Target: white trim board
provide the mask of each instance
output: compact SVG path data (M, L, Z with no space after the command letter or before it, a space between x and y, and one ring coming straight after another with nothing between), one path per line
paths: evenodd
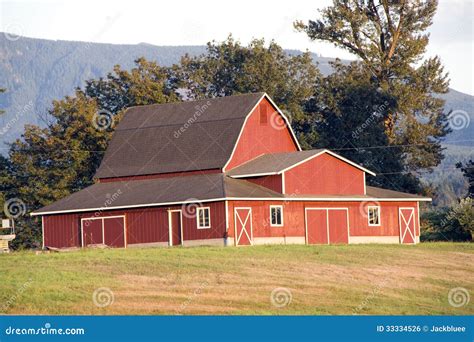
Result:
M335 197L308 198L288 197L279 197L271 198L273 197L250 198L244 197L240 198L236 197L223 197L221 198L217 198L202 200L198 200L199 203L215 202L220 201L284 201L282 202L291 201L324 202L342 202L346 201L351 202L372 201L385 202L416 202L418 201L431 202L432 198L387 198L365 197L333 198ZM181 204L196 203L196 200L192 201L180 201L174 202L154 203L134 205L116 206L103 207L80 209L75 209L54 211L37 213L30 213L30 216L40 216L64 213L75 213L97 211L106 211L122 209L129 209L149 207L154 207L167 206Z
M398 210L399 225L400 239L400 244L408 244L408 245L417 243L416 227L415 214L416 212L414 207L399 207ZM412 243L404 243L403 241L408 231L412 237L413 241ZM412 211L408 218L408 221L406 220L404 215L402 215L402 210L408 210ZM409 225L411 221L413 224L414 229L413 230L413 235L409 229ZM403 221L405 225L404 232L403 236L402 234L402 218L403 216Z
M243 246L239 244L242 235L245 230L245 233L249 239L249 244L253 246L253 235L252 214L252 207L234 207L234 240L235 246ZM242 222L242 220L240 216L237 212L239 210L248 210L248 213L244 222ZM237 236L237 217L242 226L242 230L241 231L240 236ZM246 226L247 222L250 218L250 235L248 234Z
M172 236L172 213L175 212L179 212L180 214L180 245L183 245L183 227L182 210L180 209L169 209L168 211L167 209L168 215L168 222L169 242L169 246L175 246L173 245Z

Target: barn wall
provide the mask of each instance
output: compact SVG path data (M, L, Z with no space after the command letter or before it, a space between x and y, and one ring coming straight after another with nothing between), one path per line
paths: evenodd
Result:
M225 231L225 206L224 202L212 202L201 205L210 207L211 221L211 228L207 229L197 229L197 222L194 209L195 205L187 206L179 206L131 209L127 210L114 210L98 212L92 212L77 214L53 215L43 216L44 228L45 246L61 248L68 247L81 247L80 228L80 218L93 218L125 215L126 223L126 228L127 244L160 243L167 243L169 238L168 209L183 209L183 236L184 240L193 240L217 238L223 238Z
M345 195L364 194L364 172L337 158L325 153L308 161L285 172L285 193L290 194L317 194L340 195Z
M253 237L280 237L305 236L305 208L349 208L349 223L351 236L399 236L399 226L398 207L411 207L415 209L415 224L416 236L420 235L418 216L417 202L379 202L381 209L381 226L369 226L366 211L367 205L378 205L373 202L317 202L289 201L285 202L279 201L229 201L228 209L229 221L228 237L234 237L234 207L252 207ZM283 211L284 227L271 227L269 219L269 205L283 205Z
M197 229L197 219L195 213L194 205L184 207L182 212L183 222L183 240L196 240L220 238L224 238L224 234L226 230L225 223L225 206L224 202L213 202L211 203L203 203L201 207L210 207L210 219L211 227L207 229ZM180 209L181 207L176 208Z
M263 99L261 102L250 115L245 125L232 157L225 170L225 172L245 162L255 158L263 154L278 152L288 152L297 151L298 147L292 137L290 132L281 116L276 112L274 108L267 99Z
M245 180L256 184L270 189L277 192L282 193L282 176L280 175L273 175L269 176L255 177L245 178Z
M69 214L65 215L57 215L45 216L43 217L44 235L44 245L58 248L75 247L79 247L81 243L80 237L79 220L79 216L76 214Z

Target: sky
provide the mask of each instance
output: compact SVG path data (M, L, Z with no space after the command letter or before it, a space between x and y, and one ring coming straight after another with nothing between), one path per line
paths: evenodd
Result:
M83 0L79 1L67 0L0 0L0 32L11 32L27 37L50 39L122 44L148 43L155 45L202 45L211 40L223 41L230 33L244 44L255 38L264 38L268 41L273 39L284 48L290 49L309 50L326 57L337 57L347 59L354 59L354 55L326 43L310 41L306 35L295 31L292 22L299 20L318 19L318 9L330 5L331 0L259 0L222 1L214 0L182 0L178 1L140 0ZM451 80L450 87L474 96L473 62L474 58L474 0L440 0L439 8L430 31L430 41L426 56L439 56L449 74Z

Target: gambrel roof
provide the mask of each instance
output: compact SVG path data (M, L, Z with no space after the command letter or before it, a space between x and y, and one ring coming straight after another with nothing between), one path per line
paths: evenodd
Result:
M95 174L95 178L106 178L180 172L223 168L230 158L246 119L259 102L265 97L271 102L270 98L263 92L203 100L132 107L128 109L116 129L99 168ZM296 144L296 139L293 135Z

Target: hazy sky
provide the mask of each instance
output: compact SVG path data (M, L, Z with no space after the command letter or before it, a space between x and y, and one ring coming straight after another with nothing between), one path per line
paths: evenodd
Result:
M76 0L36 0L0 0L0 31L12 32L29 37L110 43L127 43L132 44L144 42L156 45L201 45L211 40L224 40L230 33L245 44L252 38L274 39L283 47L312 51L328 57L353 58L350 54L325 43L310 42L305 34L295 32L291 24L296 20L305 20L318 17L317 9L327 6L332 1L326 0L313 1L303 0L252 0L228 1L206 0L156 1L134 0ZM440 5L431 30L431 37L427 56L439 55L450 74L452 88L474 95L473 67L474 47L474 0L440 0Z

